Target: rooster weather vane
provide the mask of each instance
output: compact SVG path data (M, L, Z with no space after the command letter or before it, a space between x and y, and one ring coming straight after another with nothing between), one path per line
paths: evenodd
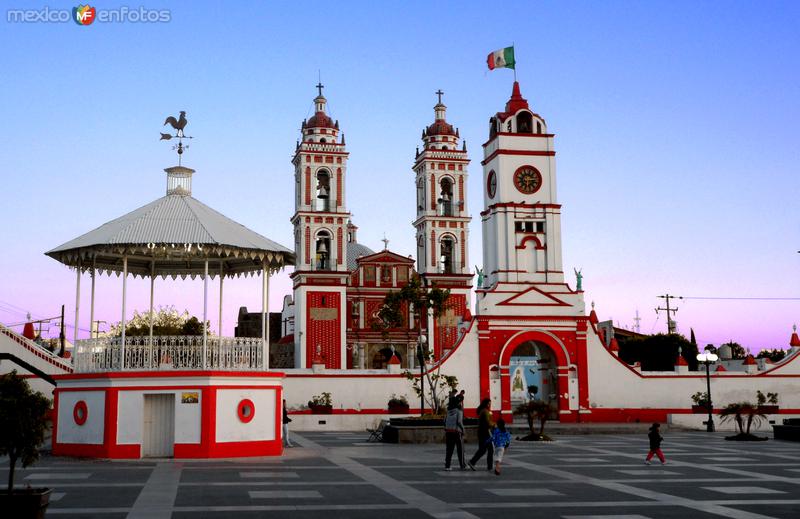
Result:
M185 148L189 148L188 144L184 146L182 143L183 138L192 139L192 136L186 136L184 133L184 129L188 122L185 111L180 111L179 116L177 119L173 116L167 117L164 123L164 127L168 124L177 132L173 135L168 133L160 133L161 137L160 140L170 140L174 138L178 139L178 145L173 145L172 149L177 151L179 159L178 165L181 166L181 158Z

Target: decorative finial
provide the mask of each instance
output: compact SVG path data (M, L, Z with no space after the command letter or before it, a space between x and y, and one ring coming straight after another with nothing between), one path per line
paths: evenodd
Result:
M321 79L320 81L316 86L317 89L318 87L318 94L321 98L322 96L322 90L324 87L325 86L321 83Z
M384 234L384 238L381 240L384 244L384 250L388 250L388 245L389 241L386 237L385 232Z
M440 89L435 92L435 93L438 97L438 104L442 104L442 95L445 93Z
M168 116L163 124L165 127L168 123L176 132L174 135L162 132L160 140L170 140L176 137L179 141L178 144L173 146L173 150L177 151L179 159L178 165L181 166L181 158L184 151L189 145L184 146L181 140L185 138L190 139L194 137L184 135L184 130L188 122L185 111L180 111L177 119L173 116Z
M797 330L797 326L795 323L793 326L793 332L796 332Z
M593 301L592 300L591 305L592 310L594 310L595 306L595 302Z

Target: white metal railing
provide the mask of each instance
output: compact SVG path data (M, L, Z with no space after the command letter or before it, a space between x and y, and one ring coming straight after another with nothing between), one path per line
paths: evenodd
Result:
M125 338L124 357L124 366L122 362L123 349L120 337L104 337L77 341L74 347L73 355L74 371L80 373L128 370L198 370L202 369L215 370L252 371L264 369L262 342L260 338L228 337L207 337L206 357L205 367L203 361L203 336L129 336Z

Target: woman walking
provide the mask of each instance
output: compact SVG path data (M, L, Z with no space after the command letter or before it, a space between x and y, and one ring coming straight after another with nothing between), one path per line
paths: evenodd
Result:
M283 412L282 425L283 441L285 446L290 448L294 446L291 442L289 438L289 433L288 424L292 421L289 417L288 412L286 406L286 401L284 398L283 403Z
M463 403L457 398L451 398L445 421L446 456L445 465L445 470L450 472L453 450L456 449L458 458L459 465L462 470L466 468L464 461L463 442L464 427L463 422Z
M649 442L650 446L648 454L645 461L645 464L649 465L654 455L656 455L662 464L666 464L666 460L660 447L663 440L663 438L660 434L660 423L654 423L651 427L648 434Z
M476 411L478 415L478 449L469 462L468 465L473 471L476 470L475 464L485 453L487 456L487 470L493 470L493 448L490 439L491 432L494 427L491 411L491 400L485 397L481 402Z

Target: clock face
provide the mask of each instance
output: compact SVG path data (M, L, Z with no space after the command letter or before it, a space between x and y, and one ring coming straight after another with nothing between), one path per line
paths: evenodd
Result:
M531 194L536 192L541 187L542 181L541 175L537 169L531 166L522 166L515 172L514 179L515 187L521 192L525 194Z
M490 170L487 181L487 191L489 198L494 198L496 193L497 185L497 179L494 170Z

